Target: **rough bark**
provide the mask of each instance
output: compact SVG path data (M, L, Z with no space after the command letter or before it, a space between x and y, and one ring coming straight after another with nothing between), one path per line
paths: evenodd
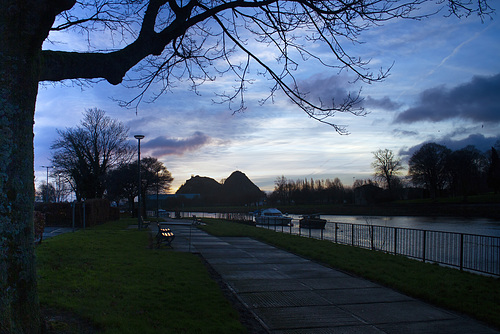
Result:
M33 133L34 112L38 87L39 67L39 56L41 45L47 34L60 4L56 1L10 1L1 1L0 8L0 81L0 333L39 333L41 329L39 305L37 293L34 250L33 208L34 204Z

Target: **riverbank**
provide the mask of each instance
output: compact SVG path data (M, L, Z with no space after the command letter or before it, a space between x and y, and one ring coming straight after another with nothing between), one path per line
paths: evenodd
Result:
M310 205L279 205L275 206L281 211L290 214L301 214L320 213L326 215L378 216L416 216L439 217L453 217L484 218L500 220L500 202L492 203L427 203L390 203L366 206L349 204L341 205L324 204ZM183 208L182 212L209 212L232 213L248 213L263 207L249 206L208 206L206 207L187 207Z

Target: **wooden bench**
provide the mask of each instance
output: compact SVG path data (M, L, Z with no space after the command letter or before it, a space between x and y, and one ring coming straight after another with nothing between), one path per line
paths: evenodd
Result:
M145 229L149 228L149 226L151 222L149 221L144 221L143 219L142 224L142 228L146 228Z
M175 237L174 233L173 232L170 228L163 226L160 224L158 224L158 231L156 236L157 248L159 248L161 244L161 243L165 242L167 246L171 247L171 244Z

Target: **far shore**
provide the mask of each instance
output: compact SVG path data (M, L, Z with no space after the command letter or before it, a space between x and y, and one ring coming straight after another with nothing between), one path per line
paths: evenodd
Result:
M417 216L450 217L487 218L496 220L500 220L500 203L421 203L403 204L387 203L389 204L367 205L354 205L350 204L342 205L276 205L275 207L284 213L293 214L305 214L316 213L332 215L374 216ZM263 207L251 206L233 207L223 206L210 206L208 207L185 207L180 211L187 212L218 212L225 213L229 212L236 213L248 213Z

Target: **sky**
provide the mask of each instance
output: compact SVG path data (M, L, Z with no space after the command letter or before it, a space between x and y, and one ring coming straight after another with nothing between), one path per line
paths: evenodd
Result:
M362 44L345 45L351 54L370 60L369 66L374 72L391 67L390 74L384 81L371 84L352 82L353 77L348 73L325 68L312 61L301 63L296 75L302 88L310 92L313 99L329 100L333 97L341 98L352 92L361 91L362 105L368 113L364 116L337 113L330 121L345 126L349 135L340 135L332 127L310 118L282 94L277 94L273 100L262 105L258 102L269 93L270 82L259 76L245 93L247 110L234 113L233 105L215 103L217 93L225 92L235 84L232 77L220 77L199 87L196 93L189 89L187 82L180 82L153 103L142 102L137 109L124 109L115 101L130 99L137 92L122 85L114 86L103 81L84 85L69 81L61 83L44 83L40 85L35 114L35 180L38 185L47 178L45 166L50 165L51 145L58 137L56 130L77 126L85 110L92 108L104 109L107 115L120 121L130 128L130 143L136 147L135 133L146 136L141 142L141 156L153 156L163 162L174 178L170 192L174 191L193 175L208 176L220 182L236 170L244 172L261 190L272 191L277 177L284 176L288 179L340 179L345 186L351 186L354 180L373 178L373 152L382 149L390 149L406 163L411 155L424 143L435 142L455 150L471 145L485 152L500 139L500 26L500 17L496 14L482 21L476 16L459 19L438 14L422 21L396 20L363 32L359 38ZM50 36L52 44L46 42L45 49L71 49L86 44L80 34ZM500 0L489 3L498 11ZM267 58L266 49L261 49L262 55Z

